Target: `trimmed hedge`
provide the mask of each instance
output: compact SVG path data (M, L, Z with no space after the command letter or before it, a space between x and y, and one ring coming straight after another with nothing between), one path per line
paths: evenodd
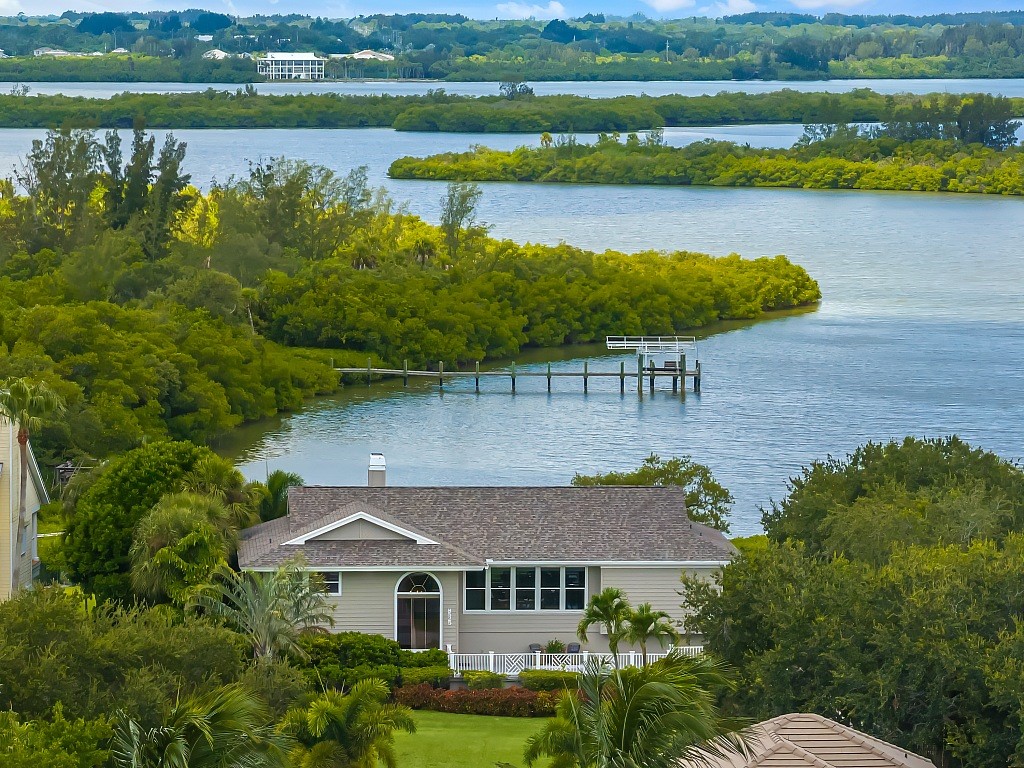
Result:
M449 713L520 717L551 717L554 713L559 694L552 692L540 692L519 688L475 690L440 690L423 683L422 685L397 688L394 693L396 703L415 709L424 709Z
M555 670L524 670L518 674L520 683L524 688L535 691L550 691L577 690L579 686L579 674L574 672Z
M462 676L470 690L479 690L500 689L504 687L505 676L500 674L487 671L464 671Z
M378 678L393 686L411 674L413 683L428 682L436 684L450 676L447 654L438 648L418 653L401 649L397 642L379 635L350 632L336 633L305 633L298 642L308 657L297 663L312 685L327 688L344 689L363 679Z
M446 684L452 673L446 663L442 666L435 666L408 668L400 669L401 686L416 686L422 684L426 684L436 687Z

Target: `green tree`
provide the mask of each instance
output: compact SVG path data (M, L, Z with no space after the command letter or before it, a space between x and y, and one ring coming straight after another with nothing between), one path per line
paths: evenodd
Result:
M625 595L620 589L613 587L606 587L600 593L592 596L577 627L577 635L582 642L588 642L588 630L595 625L601 626L607 635L609 648L613 656L613 664L618 667L618 645L626 636L631 609Z
M64 400L45 383L21 378L0 381L0 417L8 421L17 432L20 468L19 483L19 519L18 528L21 551L26 551L31 526L26 507L30 459L29 454L29 442L31 433L40 427L46 418L63 415L65 408Z
M259 521L259 510L268 490L260 484L246 481L244 475L228 461L210 452L197 460L194 467L182 478L181 487L186 491L198 494L204 494L216 499L230 512L234 526L238 531Z
M268 475L265 485L266 492L261 500L259 511L260 520L264 522L283 517L288 512L288 492L291 487L301 486L304 482L301 476L296 473L287 472L282 470L276 470Z
M662 648L669 643L679 642L680 634L670 620L670 616L667 612L654 610L650 603L643 603L630 610L627 620L628 624L624 637L626 641L640 646L643 666L647 664L647 645L652 640L657 641Z
M61 547L62 564L68 575L85 589L103 598L129 599L132 593L128 575L131 567L130 551L134 529L139 522L165 494L179 491L185 475L192 470L200 459L211 455L210 451L187 442L159 442L137 448L110 462L91 485L81 493L70 516Z
M475 225L477 205L482 195L481 189L475 184L469 183L453 182L448 184L445 195L441 202L440 225L444 235L449 257L453 259L458 255L464 232Z
M395 731L416 732L411 710L407 707L390 702L390 689L384 681L372 678L358 681L345 693L338 691L326 691L288 712L281 725L281 729L295 737L299 745L291 755L292 768L375 768L379 764L392 768L398 765L393 746Z
M566 693L560 698L554 718L528 740L524 753L527 765L532 766L545 757L552 758L551 765L561 768L603 768L607 766L643 766L647 768L669 768L686 759L737 754L741 743L737 733L742 723L721 715L716 706L716 693L733 685L722 665L704 656L689 659L676 652L648 666L608 671L592 662L581 676L579 697Z
M22 723L17 714L9 711L0 713L0 753L3 757L4 768L98 768L106 764L109 753L105 748L113 731L104 719L88 721L82 719L70 720L65 718L61 707L57 706L50 717L45 720L29 720Z
M133 588L140 594L154 600L169 600L177 605L186 602L192 589L208 582L218 567L226 564L234 551L236 531L231 514L219 499L192 493L165 495L136 527L130 552Z
M246 766L250 768L285 768L291 740L276 732L265 704L243 686L231 685L188 698L176 704L163 724L148 729L123 712L118 717L111 746L112 763L119 768L223 768L227 766Z
M708 467L693 461L690 456L676 457L664 460L654 453L646 458L638 469L628 472L613 472L591 475L575 474L572 480L573 486L597 486L602 485L625 486L679 486L687 489L685 513L694 521L708 525L724 532L729 532L728 518L733 500L732 494L716 480Z
M211 583L192 599L193 606L225 620L248 640L255 661L272 660L282 654L304 655L298 640L302 631L320 628L327 624L333 624L333 618L321 583L294 563L268 573L238 573L226 567L217 570Z

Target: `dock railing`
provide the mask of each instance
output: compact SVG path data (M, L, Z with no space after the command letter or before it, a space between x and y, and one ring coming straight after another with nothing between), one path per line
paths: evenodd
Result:
M596 660L605 665L613 666L613 654L584 651L577 653L554 653L536 652L514 653L497 653L492 651L481 653L459 653L449 652L449 666L458 677L468 671L484 671L496 673L511 678L526 670L583 671L591 661ZM640 667L644 658L638 650L618 654L618 667ZM680 646L677 650L688 656L696 656L703 653L703 646ZM647 663L665 658L672 649L668 652L647 653Z

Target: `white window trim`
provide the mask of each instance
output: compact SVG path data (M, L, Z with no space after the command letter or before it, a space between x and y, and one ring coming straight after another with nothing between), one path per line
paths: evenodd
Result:
M438 542L402 527L386 521L365 512L358 512L332 522L317 529L284 542L283 546L294 545L303 545L313 539L357 521L365 521L395 533L412 540L419 544L437 545Z
M325 594L329 597L334 598L341 598L343 590L342 583L342 575L341 571L331 570L318 570L314 572L318 574L328 587L332 584L325 577L329 575L337 576L337 592L333 592L328 589L325 590Z
M466 614L534 614L577 614L584 611L589 594L590 579L587 567L582 565L557 565L549 563L543 565L527 564L494 565L484 570L485 578L485 587L468 587L467 571L463 575L463 595L462 612ZM510 569L510 609L491 609L491 574L494 567ZM535 591L534 609L516 609L516 568L531 568L535 569L535 585L531 588ZM541 569L552 569L557 567L560 571L559 609L541 609L540 590L555 588L541 586ZM582 589L584 594L584 608L565 608L566 589ZM582 568L584 579L583 587L566 587L565 568ZM467 593L471 589L484 591L485 605L483 609L468 609Z

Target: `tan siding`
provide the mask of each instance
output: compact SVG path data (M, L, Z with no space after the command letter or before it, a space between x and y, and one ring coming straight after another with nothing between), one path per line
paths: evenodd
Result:
M0 461L4 465L0 474L0 600L7 600L12 594L12 575L11 545L12 519L17 513L17 484L11 482L17 475L17 470L12 459L12 435L8 423L0 418Z
M382 635L390 639L395 639L395 592L398 583L408 570L389 572L341 572L341 595L329 597L335 624L331 631L337 632L352 631ZM459 574L454 572L431 573L438 580L442 590L441 624L442 634L442 645L450 643L457 644L459 625L458 594ZM451 624L447 623L449 609L451 613Z
M334 541L357 540L408 540L408 537L382 527L366 520L356 520L339 528L316 537L311 540L329 540Z
M656 568L651 567L617 568L603 567L602 572L602 584L606 587L617 587L623 591L632 605L649 602L655 610L665 611L676 621L682 623L685 617L681 604L683 600L681 578L684 569L673 567ZM710 567L709 569L685 569L688 575L709 578L719 569Z

